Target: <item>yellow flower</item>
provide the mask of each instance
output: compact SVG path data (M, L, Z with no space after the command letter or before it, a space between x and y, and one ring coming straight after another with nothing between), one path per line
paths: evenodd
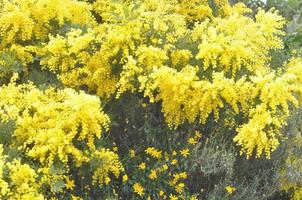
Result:
M170 186L171 185L175 187L177 186L177 182L181 179L187 179L187 174L186 172L183 172L179 173L173 174L173 178L170 182ZM184 184L180 184L178 187L178 188L183 187L184 187Z
M173 149L172 155L175 156L177 155L177 152L174 150Z
M153 158L157 158L157 159L161 158L162 154L161 156L161 151L160 151L153 147L149 147L145 150L146 154L147 154L153 157Z
M197 144L197 140L196 142L195 138L191 137L188 139L188 143L193 145Z
M74 180L70 180L69 177L66 177L65 180L65 182L66 180L65 185L67 189L71 189L71 190L75 187Z
M111 182L111 180L108 176L106 177L105 178L104 182L106 186L107 185Z
M184 183L180 183L175 186L175 191L180 194L181 193L183 193L183 191L185 184Z
M190 149L186 148L182 150L181 149L180 153L183 157L187 157L190 153L189 154L189 150Z
M125 182L128 180L128 176L125 174L124 176L123 174L122 181Z
M191 195L190 200L198 200L196 196L192 196Z
M171 60L173 65L175 65L180 64L184 66L188 64L189 59L192 57L192 53L188 50L177 50L171 53Z
M169 195L170 199L171 200L178 200L178 197L174 196L176 195L171 194Z
M21 164L20 159L14 159L13 161L9 162L6 161L6 155L2 155L3 150L3 146L1 144L0 147L0 199L4 199L2 198L9 194L9 199L27 199L40 200L45 198L39 193L39 189L40 185L37 179L37 175L34 169L32 169L29 165L25 164ZM10 179L9 185L5 180L2 173L4 169L3 167L7 167L9 171L8 175Z
M146 166L145 162L141 162L143 163L140 163L138 167L139 167L139 169L143 170L147 167Z
M236 188L232 186L227 186L226 188L225 186L225 190L226 190L228 194L231 194L236 191Z
M179 175L181 178L186 179L188 176L186 172L181 172L183 173L179 173Z
M168 165L166 164L165 163L162 167L163 172L164 171L168 169Z
M152 169L150 174L149 177L152 181L153 180L157 178L157 175L156 170L154 170Z
M72 200L82 200L82 198L72 195L71 194Z
M162 197L164 195L164 191L160 190L159 195L160 196Z
M172 165L176 165L178 162L178 160L177 159L173 159L171 163Z
M140 184L136 182L135 184L134 182L133 189L135 193L142 197L144 194L144 190L145 190Z
M131 158L135 157L135 150L131 149L129 150L129 154Z
M197 140L201 138L202 136L203 135L199 132L201 131L195 131L195 139Z

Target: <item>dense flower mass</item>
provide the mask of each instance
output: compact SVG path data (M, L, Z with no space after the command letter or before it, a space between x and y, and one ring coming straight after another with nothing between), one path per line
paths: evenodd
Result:
M36 158L42 163L52 164L56 154L60 160L65 164L68 160L68 154L72 155L75 162L79 165L88 158L80 152L72 144L73 140L83 141L87 144L86 148L93 151L95 150L94 139L101 137L102 128L108 129L109 117L100 111L99 102L97 98L83 93L79 94L70 89L66 89L61 91L56 91L51 88L43 92L39 90L32 85L16 85L12 83L7 86L0 89L1 101L0 105L1 109L1 118L3 122L14 119L16 128L13 135L18 143L22 144L29 156Z
M226 0L10 0L2 0L0 6L0 127L7 131L0 132L0 199L89 199L99 196L112 195L127 199L194 199L204 191L217 190L218 184L223 184L221 192L228 197L240 190L229 179L202 189L193 187L194 175L214 177L210 168L198 167L208 147L208 139L222 129L225 133L224 138L231 138L232 142L229 146L247 157L262 157L271 158L272 153L277 151L286 137L285 128L293 110L300 106L302 87L302 59L297 56L289 56L282 62L274 62L274 54L285 49L283 41L285 20L275 9L254 11L242 3L231 4ZM295 188L295 198L302 192L299 183L282 188L288 190ZM287 163L297 163L288 157ZM281 174L280 182L287 182Z
M13 138L8 148L15 148L22 153L22 157L36 161L38 167L36 171L27 164L21 165L20 160L15 160L10 163L2 163L2 168L6 167L13 172L9 176L13 184L19 184L10 187L18 187L21 197L9 197L16 194L11 194L3 191L3 197L7 197L15 199L26 198L21 195L36 195L33 189L38 190L39 184L32 188L31 184L36 184L36 178L39 177L41 184L46 184L50 186L52 190L56 190L52 183L53 179L60 181L66 180L66 188L72 188L68 176L71 166L79 169L86 164L92 168L92 183L109 184L110 180L109 175L112 174L117 178L123 170L117 154L107 149L99 147L96 143L101 138L103 130L108 130L108 125L110 121L107 115L102 112L100 106L99 99L95 96L88 95L84 93L78 93L71 89L57 90L52 88L42 91L37 88L31 83L18 85L14 81L0 88L0 114L2 123L7 123L13 121L15 129L11 136ZM57 165L65 165L63 172L53 172ZM29 180L23 180L20 176L29 177ZM3 181L4 186L3 190L9 186ZM25 188L24 183L28 184L23 192L20 188ZM40 194L39 199L43 198Z

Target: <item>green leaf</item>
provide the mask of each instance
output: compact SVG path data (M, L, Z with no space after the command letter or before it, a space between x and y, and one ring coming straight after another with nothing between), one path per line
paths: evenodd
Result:
M57 180L52 183L54 184L51 184L51 190L54 192L58 192L62 190L65 186L65 184L63 180Z

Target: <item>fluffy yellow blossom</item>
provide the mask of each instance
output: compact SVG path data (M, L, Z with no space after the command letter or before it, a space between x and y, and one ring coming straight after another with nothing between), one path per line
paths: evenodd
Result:
M136 7L129 1L115 3L110 1L99 0L91 4L74 0L69 0L64 2L58 1L40 0L36 3L26 0L21 4L15 1L4 1L0 15L1 22L0 29L1 45L5 51L15 51L19 60L24 64L32 62L32 53L41 58L40 65L58 74L58 78L66 86L78 89L85 87L90 92L104 98L109 98L113 95L119 97L127 91L136 92L142 92L152 102L162 102L162 108L166 121L170 127L175 127L187 121L191 123L198 119L203 125L213 113L217 121L219 117L219 110L225 108L227 103L236 114L249 112L258 106L251 103L260 95L252 95L261 87L248 78L234 79L238 73L255 76L264 76L271 70L268 64L270 58L269 51L282 48L282 28L285 20L274 10L269 11L259 10L254 19L246 15L250 10L242 3L231 5L226 1L215 1L211 3L194 0L174 1L142 1ZM239 135L235 140L242 148L242 152L250 154L251 150L257 148L258 157L264 151L269 157L269 152L274 151L278 145L277 136L268 136L272 133L258 131L255 134L261 139L262 147L256 147L254 143L255 139L250 142L244 140L242 135L254 134L247 131L243 123L237 131ZM51 32L51 20L55 20L60 28L66 21L79 25L62 32ZM105 24L97 25L92 11L103 19ZM30 46L22 46L14 41L28 41ZM39 40L42 46L37 47L34 43L30 43L31 39ZM182 38L188 38L185 45L182 45ZM206 74L210 77L201 77L200 74ZM247 120L253 117L244 115ZM82 13L81 18L75 13ZM84 23L87 28L81 28ZM188 24L193 27L188 30ZM195 53L192 49L199 49ZM14 45L9 47L10 42ZM266 140L267 136L271 139Z
M106 176L103 181L104 184L107 185L111 182L111 178L107 176Z
M3 146L1 143L0 148L0 197L1 197L7 194L7 192L8 194L10 190L9 188L9 184L4 180L3 179L3 171L6 163L5 159L6 157L7 156L3 155Z
M204 67L206 69L211 66L216 69L219 66L224 67L226 71L230 70L234 73L238 70L240 70L243 65L247 66L247 70L255 72L260 68L263 68L268 58L263 56L268 54L269 50L282 48L282 43L278 35L282 35L284 33L280 30L284 24L284 19L273 12L266 13L261 9L256 16L256 20L255 22L249 18L241 15L232 14L229 18L224 19L220 18L215 18L215 20L210 22L206 20L196 27L195 37L202 38L202 42L199 46L200 51L196 56L197 59L203 59ZM258 31L260 27L266 28L267 32L262 32L260 38L246 37L246 36L251 33L251 30ZM230 36L235 38L231 40L225 38ZM212 24L217 22L217 26ZM270 24L265 23L269 20Z
M101 130L108 130L109 118L101 110L98 98L82 93L78 93L69 89L58 91L51 89L40 91L31 84L17 86L13 82L8 85L0 88L0 93L2 97L0 101L1 108L0 111L0 116L4 121L13 119L16 123L16 128L14 132L15 142L21 144L19 148L24 151L26 155L41 165L40 171L44 173L43 181L47 184L51 184L51 178L48 174L56 160L60 160L63 164L67 165L67 170L69 164L79 167L84 163L100 163L92 165L93 173L93 184L108 184L110 181L109 175L111 174L117 178L123 169L119 160L118 155L113 152L103 148L97 148L94 142L101 137ZM66 187L72 189L74 185L73 181L66 180ZM74 145L75 140L86 145L85 149Z
M7 86L0 88L1 99L0 101L1 109L4 104L5 108L0 110L0 114L1 118L9 120L16 120L17 126L14 135L17 141L23 144L23 147L27 155L50 167L56 157L66 164L69 156L73 156L76 166L89 160L86 153L75 147L73 143L74 140L82 141L86 141L91 152L95 150L94 140L101 137L100 129L108 130L109 118L101 110L97 97L87 95L83 93L79 94L72 90L68 89L60 91L56 91L52 89L42 92L30 84L17 86L13 82ZM36 113L31 116L29 109ZM82 127L80 132L78 132L78 126Z
M15 41L19 40L24 41L28 41L34 37L42 40L46 38L51 28L49 27L51 22L56 22L59 26L63 26L65 22L69 21L73 23L80 24L89 24L91 25L95 23L95 21L90 12L91 8L89 4L82 2L71 0L67 0L63 2L58 0L38 0L40 1L24 0L20 1L18 0L8 1L4 0L6 1L1 2L0 21L1 21L0 28L0 34L1 42L0 46L4 46ZM81 17L78 16L77 13L82 13Z
M39 188L41 185L38 180L38 175L36 171L27 164L22 164L20 160L16 159L10 162L5 159L8 157L3 155L3 147L1 144L0 147L0 198L3 199L7 198L12 199L24 199L43 200L45 199L42 194L39 193ZM4 180L4 176L6 176L6 181ZM3 173L5 169L5 174Z
M302 82L302 62L300 58L294 58L286 62L281 66L273 66L275 62L271 62L273 52L283 49L283 27L286 21L274 10L258 10L251 18L251 10L242 3L231 4L226 0L203 1L199 0L95 0L91 1L71 0L1 0L0 5L0 75L1 79L0 94L0 123L13 123L14 127L10 134L12 142L0 141L5 145L0 145L0 199L27 199L40 200L54 196L62 198L82 199L79 197L64 193L64 187L71 190L86 180L86 175L92 182L82 187L89 193L97 187L115 183L114 178L124 182L128 180L128 175L119 176L124 170L118 155L127 145L120 147L113 145L113 151L101 146L107 142L101 141L105 131L109 130L110 118L103 111L102 106L110 111L120 109L113 104L119 101L124 103L124 96L135 96L145 112L146 119L151 108L160 109L169 128L175 129L183 124L192 125L202 131L207 123L217 122L223 126L232 125L234 129L233 142L240 147L240 153L249 157L254 154L259 157L265 154L268 159L281 143L282 133L293 107L298 107L301 100ZM176 151L172 151L172 156L154 147L148 147L143 154L136 156L134 148L129 150L131 163L137 157L143 162L133 167L141 173L146 173L146 163L153 162L157 163L147 176L157 182L163 174L156 174L166 170L179 168ZM170 199L184 198L185 182L188 177L186 172L165 171L172 177L168 181L170 185L180 197L170 194ZM195 145L203 135L197 130L194 136L184 136L189 144ZM146 192L140 183L133 183L133 191L143 199ZM187 158L190 154L190 149L181 146L180 156ZM302 190L297 186L294 193L294 198L299 198ZM232 186L226 186L226 192L232 194L236 189ZM159 195L166 199L165 188L161 188ZM148 199L155 197L148 190ZM43 194L49 190L53 194ZM19 74L19 80L13 73ZM126 115L126 124L130 125ZM131 130L119 129L126 132ZM10 156L18 157L6 159Z
M237 134L233 140L242 147L242 152L250 156L253 150L257 148L257 157L264 153L268 156L279 146L278 134L283 126L289 113L288 106L291 104L297 107L297 100L293 95L298 92L301 85L293 87L299 78L294 72L289 71L282 75L278 75L274 72L253 77L248 82L244 77L236 81L232 78L227 78L221 73L213 74L213 79L211 83L205 80L200 80L196 75L197 69L189 66L178 72L175 70L167 67L163 67L155 71L152 75L154 81L150 87L160 89L156 99L162 100L162 109L168 123L172 127L185 121L193 122L198 116L202 124L206 121L210 113L214 113L214 117L217 121L219 117L218 109L225 107L222 98L231 106L235 113L243 112L251 114L245 116L249 122L240 126L237 130ZM256 104L252 103L259 97L263 103ZM240 111L237 104L242 106ZM205 103L210 101L211 104ZM271 128L264 128L268 126ZM258 129L251 128L258 127Z
M253 78L252 80L255 85L255 89L253 91L254 95L258 95L262 102L249 110L249 118L248 122L237 129L238 134L234 138L235 142L242 147L241 153L246 153L247 157L251 156L254 149L256 148L256 156L259 157L264 152L269 159L270 155L270 152L275 151L279 145L280 129L286 124L286 120L289 115L289 105L298 106L298 101L294 95L294 94L298 92L296 87L292 87L291 84L298 80L298 76L290 70L281 76L279 76L275 73L266 74L266 75Z
M37 174L29 165L25 164L21 164L20 160L15 160L10 163L7 163L7 166L10 171L9 175L11 183L10 183L12 188L18 188L10 195L10 199L27 199L40 200L44 200L45 198L38 192L39 184L36 178L37 178Z
M260 9L252 19L248 14L252 11L242 3L231 5L226 0L204 1L193 0L173 1L138 1L137 5L130 1L116 1L98 0L93 3L87 1L69 0L64 1L56 0L11 0L1 2L0 21L0 54L7 55L14 53L12 62L0 60L1 65L12 69L11 63L22 63L18 70L25 70L34 61L37 66L56 74L60 82L65 86L77 89L85 89L89 92L107 100L114 96L119 98L128 91L133 93L140 92L153 103L160 102L165 119L170 128L174 128L186 122L192 123L198 121L203 125L209 120L209 116L214 115L214 119L218 121L220 111L228 107L235 115L240 114L245 118L246 124L240 124L233 141L241 147L241 152L250 156L255 149L258 157L264 152L269 158L270 153L278 148L280 131L289 115L285 105L293 103L292 97L298 91L300 79L296 73L288 72L286 76L279 75L271 79L269 74L274 73L270 64L270 52L283 48L281 36L285 33L282 30L285 21L275 10L265 11ZM263 81L257 82L256 77L267 80L266 85L273 89L274 95L260 94L260 90L264 89ZM263 130L264 124L256 120L256 117L270 121L268 129ZM287 93L283 98L277 99L283 91ZM257 130L252 131L251 126L260 126ZM246 114L258 112L262 108L261 114ZM293 66L299 62L290 62ZM231 121L235 117L230 115ZM255 102L260 99L259 105ZM292 89L285 91L286 87ZM282 111L278 112L280 105ZM1 72L1 76L6 76Z
M168 59L168 58L163 50L160 49L152 46L147 47L145 46L140 46L138 50L138 62L143 65L151 67L156 66L158 67L162 65L165 60Z
M103 149L95 151L93 156L92 159L97 163L97 167L94 172L92 179L93 179L93 184L97 184L95 183L101 184L105 183L107 185L109 184L111 180L109 176L111 174L117 178L124 169L121 163L120 163L118 155L115 153L103 148Z
M192 53L188 50L178 50L171 53L171 60L173 65L177 65L180 64L181 66L185 66L189 64L189 61L192 56Z
M301 199L302 195L302 187L296 187L294 191L294 193L292 199L293 200L297 200Z
M192 0L182 0L181 2L180 0L179 8L177 11L181 14L185 16L187 21L190 22L199 21L204 19L208 17L212 17L212 10L209 5L205 2L204 1Z

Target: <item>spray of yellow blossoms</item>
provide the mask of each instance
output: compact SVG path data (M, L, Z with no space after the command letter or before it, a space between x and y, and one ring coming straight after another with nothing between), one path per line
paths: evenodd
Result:
M21 173L26 174L24 183L33 185L37 180L53 193L57 192L57 185L53 186L51 182L60 183L67 179L70 173L76 173L88 166L93 172L89 176L93 185L109 185L112 181L112 176L118 178L123 169L117 154L101 146L99 141L104 131L109 131L110 118L103 112L100 101L108 103L115 98L120 98L127 92L138 94L152 103L159 103L166 122L172 130L186 123L203 125L209 120L223 120L236 126L233 139L247 157L265 155L269 158L281 142L281 131L290 115L290 107L299 105L298 97L302 89L302 60L294 57L282 66L270 66L270 52L284 48L281 38L285 21L275 10L265 11L260 9L252 19L249 15L252 11L241 3L231 5L225 0L200 1L196 0L97 0L92 3L88 1L70 0L2 0L0 4L0 77L7 80L0 88L0 120L4 123L14 122L15 129L12 134L13 142L9 145L22 153L22 159L6 162L4 156L0 157L0 195L20 200L25 193L32 194L32 190L38 190L39 184L34 187L25 186L16 194L11 188L19 187L18 177ZM31 82L18 84L16 80L8 81L15 72L21 74L24 79L28 78L31 70L36 69L49 71L54 74L64 89L52 88L38 88ZM145 153L157 159L162 157L161 151L151 147ZM138 195L143 196L145 189L138 183L134 183L133 188ZM10 173L6 177L12 181L8 184L1 173L5 167ZM54 165L67 165L64 172L54 170ZM35 170L23 160L29 160L38 164ZM30 199L44 199L38 192ZM182 156L187 157L190 152L184 151ZM241 120L234 121L239 115ZM226 110L230 115L224 116ZM153 172L153 179L157 179Z

